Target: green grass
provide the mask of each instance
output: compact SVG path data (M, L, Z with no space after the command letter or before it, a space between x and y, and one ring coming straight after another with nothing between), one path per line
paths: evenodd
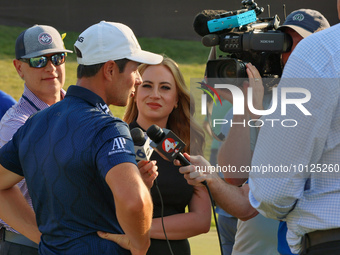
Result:
M199 235L191 238L189 238L189 240L191 248L191 254L194 255L217 255L221 254L216 228L211 228L211 229L208 233Z

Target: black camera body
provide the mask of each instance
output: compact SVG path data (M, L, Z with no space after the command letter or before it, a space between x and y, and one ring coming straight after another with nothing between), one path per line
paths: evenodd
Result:
M279 18L276 14L275 16L266 18L256 18L256 21L226 30L227 29L204 35L202 39L202 44L208 47L217 45L221 51L228 54L225 56L221 56L217 59L209 60L206 65L206 74L207 78L214 78L223 79L223 82L240 86L241 81L237 82L237 80L243 80L247 78L246 65L249 61L256 67L263 78L280 78L281 76L283 67L281 61L281 53L290 51L292 43L291 37L287 34L277 29L280 22ZM251 1L242 1L243 9L228 13L238 13L252 10L256 7L256 17L262 13L263 9L256 6L257 4ZM215 20L220 21L221 14L217 14ZM273 85L264 84L265 88ZM221 19L221 23L226 21ZM245 6L249 6L247 10Z

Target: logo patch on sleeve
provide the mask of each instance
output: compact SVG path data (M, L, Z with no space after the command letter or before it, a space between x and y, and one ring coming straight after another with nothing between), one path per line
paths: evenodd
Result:
M125 148L126 142L125 138L121 137L117 137L119 138L114 138L113 142L112 143L112 148L110 152L107 154L110 155L120 153L131 153L131 151L130 150Z

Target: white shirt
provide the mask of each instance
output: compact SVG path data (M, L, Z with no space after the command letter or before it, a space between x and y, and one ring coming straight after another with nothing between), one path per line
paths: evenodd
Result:
M294 119L298 124L294 127L285 127L277 121L274 126L264 125L260 131L251 166L264 170L264 167L279 170L273 173L251 172L249 183L250 189L249 198L252 205L262 214L267 217L286 221L288 228L287 237L288 243L293 253L298 253L301 249L301 238L306 233L315 231L340 227L340 108L340 24L310 36L300 42L288 60L278 89L279 93L278 98L281 98L282 88L304 88L310 92L311 99L302 105L313 115L307 116L297 107L293 105L287 105L287 115L283 116L281 112L281 103L273 114L262 117L268 119ZM290 93L289 98L303 98L302 93Z

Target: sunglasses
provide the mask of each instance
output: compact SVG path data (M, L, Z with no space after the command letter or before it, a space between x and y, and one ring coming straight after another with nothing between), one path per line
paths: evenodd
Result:
M46 66L49 60L51 61L54 66L58 66L64 63L66 58L66 54L64 53L58 53L49 57L45 56L42 56L30 58L25 58L19 59L22 61L29 64L31 66L29 67L38 68L42 68Z

